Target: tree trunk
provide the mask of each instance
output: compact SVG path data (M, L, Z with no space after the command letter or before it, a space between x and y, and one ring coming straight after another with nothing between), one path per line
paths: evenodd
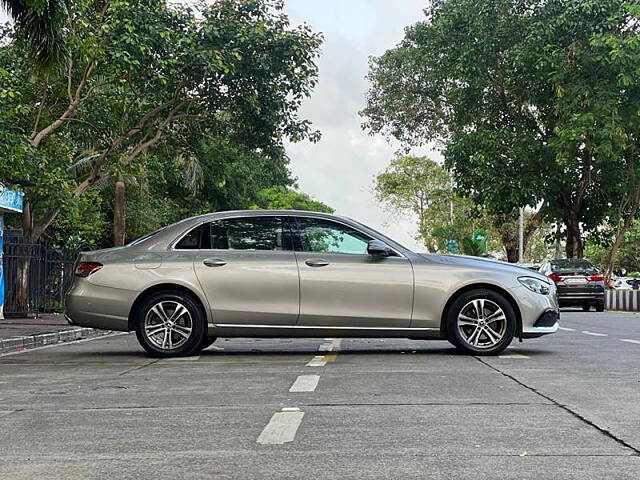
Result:
M566 232L567 236L566 243L566 255L568 259L582 259L584 255L583 247L584 249L579 222L577 215L570 213L564 219L566 227Z
M114 247L123 246L125 238L125 185L123 181L117 181L115 185L114 206L114 224L113 228L114 240Z
M640 184L635 189L632 196L631 205L624 218L619 219L614 242L608 255L607 264L605 271L605 284L608 284L612 276L614 267L617 260L618 253L622 244L625 234L631 227L634 221L639 208L640 208ZM621 207L619 211L623 211L624 200L621 200Z
M29 312L29 297L28 292L30 259L28 251L25 251L25 255L18 259L17 272L17 276L15 284L17 288L14 307L17 312ZM28 244L32 243L33 227L30 203L26 197L23 204L22 223L23 241Z

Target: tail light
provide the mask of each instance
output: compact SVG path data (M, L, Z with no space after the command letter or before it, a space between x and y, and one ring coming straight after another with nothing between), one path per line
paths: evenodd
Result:
M595 281L593 282L603 281L604 279L605 278L601 275L592 275L594 276L589 276L587 277L589 281Z
M551 273L553 274L548 275L548 278L555 282L559 282L563 280L563 278L556 274Z
M74 274L79 277L87 277L93 273L97 271L103 267L102 263L92 262L79 262L75 269Z

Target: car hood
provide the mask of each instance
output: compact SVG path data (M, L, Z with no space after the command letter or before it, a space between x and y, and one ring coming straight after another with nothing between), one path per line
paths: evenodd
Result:
M526 276L540 279L548 283L548 278L541 274L532 270L512 264L493 259L462 255L446 255L421 253L419 255L428 260L433 262L471 268L488 271L498 271L504 273L510 273L516 276Z

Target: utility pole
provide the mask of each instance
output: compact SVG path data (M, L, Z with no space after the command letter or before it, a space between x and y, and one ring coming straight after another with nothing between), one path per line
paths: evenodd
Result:
M519 240L519 258L518 263L524 263L524 208L520 206L519 211L519 230L518 234Z

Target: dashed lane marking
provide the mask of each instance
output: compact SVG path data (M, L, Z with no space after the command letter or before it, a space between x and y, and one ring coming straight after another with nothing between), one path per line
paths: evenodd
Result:
M608 336L608 334L601 333L588 331L582 331L582 333L588 335L601 337Z
M279 445L293 441L304 416L304 412L300 411L296 408L282 408L283 411L275 413L260 434L256 443L267 445Z
M575 331L575 329L564 327L560 326L559 329L565 331Z
M512 359L510 358L517 359L528 359L531 357L518 353L507 353L509 354L499 355L498 358L505 359Z
M620 339L620 341L630 343L636 344L640 344L640 341L631 339Z
M324 366L326 365L326 361L324 356L315 356L311 361L306 364L306 366L311 367L319 367Z
M297 378L289 390L289 392L296 392L294 393L303 392L311 392L315 391L319 381L320 377L319 375L302 375L297 377Z

